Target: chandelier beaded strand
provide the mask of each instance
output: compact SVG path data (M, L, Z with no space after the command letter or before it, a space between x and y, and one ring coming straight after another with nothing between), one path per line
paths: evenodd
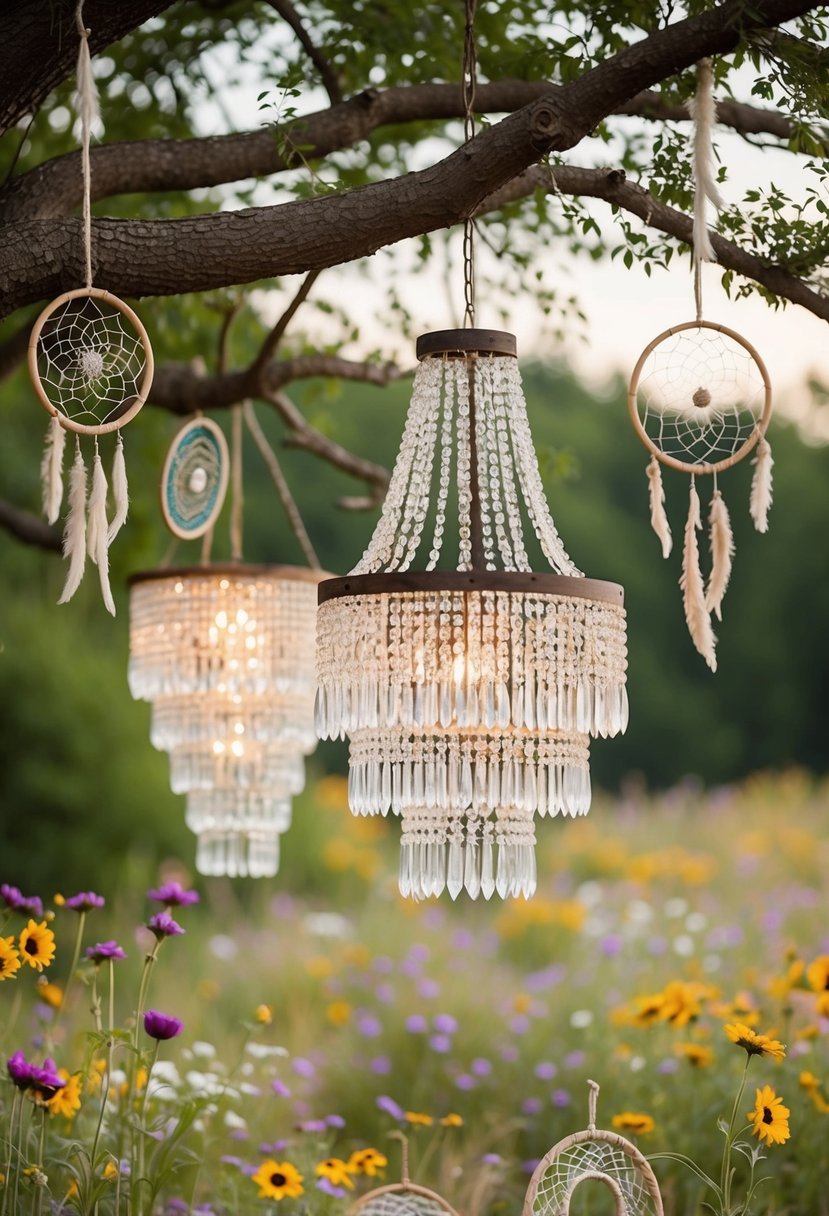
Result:
M565 551L545 499L528 423L512 334L468 328L425 334L417 341L419 363L404 433L381 518L363 557L351 575L319 584L316 727L322 737L350 736L349 802L356 814L398 814L402 822L400 892L415 898L449 894L531 896L536 886L534 815L585 814L590 805L589 735L613 735L627 727L625 620L620 586L583 577ZM523 540L526 516L553 572L533 573ZM456 550L449 552L449 502L457 503ZM451 570L436 569L443 556L454 562Z

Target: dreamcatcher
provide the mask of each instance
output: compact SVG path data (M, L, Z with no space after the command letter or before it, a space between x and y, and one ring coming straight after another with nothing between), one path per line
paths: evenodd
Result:
M586 1130L570 1135L555 1145L541 1160L534 1171L524 1201L523 1216L569 1216L575 1190L581 1185L592 1180L604 1185L613 1195L615 1216L663 1216L663 1206L657 1181L647 1160L632 1143L616 1133L596 1128L596 1110L599 1088L595 1082L589 1081L589 1122Z
M696 319L665 330L646 347L634 368L627 403L634 428L651 455L648 470L651 522L667 559L673 543L665 509L660 464L690 475L690 504L685 530L681 578L685 615L692 641L711 669L716 671L716 642L710 615L722 619L722 601L730 578L734 549L729 513L718 485L718 476L756 450L749 511L757 531L766 533L772 494L772 455L765 436L772 408L771 387L766 367L754 347L735 331L702 318L701 262L715 260L706 221L706 201L722 206L714 180L711 132L715 116L711 61L699 62L696 95L690 107L694 125L693 163L695 184L693 243ZM703 475L713 476L713 491L708 516L711 562L707 581L702 578L697 532L703 527L696 478Z
M392 1136L400 1140L402 1145L401 1181L372 1189L359 1198L348 1210L347 1216L460 1216L454 1207L439 1194L410 1180L408 1164L408 1142L402 1132L392 1132Z
M62 547L69 566L59 603L68 602L81 582L87 555L97 565L104 602L109 612L115 614L108 573L108 548L127 518L128 491L121 430L139 412L149 392L153 373L153 357L146 331L131 307L110 293L92 286L91 210L89 148L92 122L100 115L88 44L89 30L83 25L81 0L75 14L80 43L77 73L77 104L81 125L82 145L85 287L65 293L48 305L36 321L28 346L29 370L35 391L51 416L41 468L44 513L51 524L57 521L63 503L63 462L66 431L75 434L75 453L69 476L68 511ZM114 431L117 435L112 471L113 516L107 518L108 485L99 450L99 438ZM87 488L87 472L81 447L81 435L94 437L92 484Z

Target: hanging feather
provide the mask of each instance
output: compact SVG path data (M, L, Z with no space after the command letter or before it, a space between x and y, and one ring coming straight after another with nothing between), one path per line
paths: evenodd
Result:
M696 532L701 528L700 505L695 483L692 477L690 493L689 511L685 529L682 568L680 586L683 592L683 600L686 620L692 641L712 671L716 671L715 637L705 603L704 585L699 562L699 552Z
M53 415L48 427L40 469L43 497L43 511L49 524L54 524L59 516L63 498L63 482L62 473L66 433L59 421L57 415Z
M88 36L81 36L79 44L79 51L77 64L75 102L76 111L87 131L100 117L100 106L98 89L93 75L91 57L88 42Z
M706 217L706 198L719 209L724 205L715 181L712 132L716 119L716 106L713 93L713 73L711 60L706 58L697 63L697 87L695 96L687 102L687 108L694 123L693 172L695 195L693 226L693 243L695 258L710 262L716 259L711 243Z
M661 542L663 558L668 558L672 548L672 537L669 524L664 507L665 497L660 465L656 458L652 457L647 468L651 517L651 527Z
M712 564L705 596L705 608L709 613L713 612L718 620L722 620L721 604L730 579L734 549L734 543L729 514L727 507L718 488L714 490L709 513L709 533Z
M126 521L128 510L128 487L122 435L119 431L112 469L112 487L115 511L108 530L108 541L110 545Z
M758 532L766 533L768 529L768 515L772 502L772 472L773 462L770 446L763 436L759 442L756 456L752 462L755 467L752 479L750 494L750 515Z
M101 459L96 445L91 489L88 506L87 537L87 552L98 567L101 590L105 606L111 615L115 616L115 607L111 591L109 579L108 546L108 530L106 514L107 493L108 487Z
M84 571L86 555L86 471L79 443L76 442L75 458L69 476L69 509L63 537L63 556L69 560L69 567L59 604L67 603L75 593L81 581Z

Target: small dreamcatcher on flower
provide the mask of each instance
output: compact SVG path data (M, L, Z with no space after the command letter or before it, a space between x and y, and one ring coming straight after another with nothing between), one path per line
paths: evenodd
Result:
M749 511L758 532L767 532L772 493L772 454L765 436L772 409L771 384L763 360L751 344L730 328L702 319L701 262L715 260L706 220L706 201L722 206L714 180L711 132L716 117L711 62L706 59L697 65L697 91L690 108L694 124L693 166L695 187L693 247L696 320L671 327L648 344L633 370L628 393L628 408L634 429L652 456L647 470L650 495L651 523L667 559L673 542L664 506L661 464L690 476L690 497L680 581L687 624L693 643L712 671L716 670L716 642L710 615L722 620L722 601L730 578L734 549L729 513L718 485L718 476L756 450ZM712 562L707 581L702 578L697 532L703 526L696 477L712 475L713 489L708 519Z
M75 455L69 478L68 511L62 547L69 566L59 604L69 601L81 583L87 554L97 566L105 607L116 614L109 582L108 548L127 518L128 492L121 429L137 415L149 394L153 373L153 356L147 333L132 308L111 293L92 286L91 208L89 151L92 123L99 115L86 29L82 19L83 0L76 9L76 24L80 42L77 73L77 104L81 125L84 230L85 286L64 294L49 304L39 316L30 335L28 354L29 371L35 391L51 416L41 468L44 513L51 524L57 521L63 501L63 458L67 430L75 433ZM113 516L107 519L108 485L99 450L99 437L115 432L117 436L112 472ZM87 473L81 448L81 435L94 437L94 456L91 486L87 495Z

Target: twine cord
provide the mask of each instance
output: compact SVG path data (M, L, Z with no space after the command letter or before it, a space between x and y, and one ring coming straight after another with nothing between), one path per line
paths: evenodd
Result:
M293 533L301 548L310 567L315 570L322 570L321 564L306 530L297 505L289 487L276 454L267 439L257 418L251 401L247 400L242 405L244 422L262 457L278 493Z
M77 68L77 108L81 124L81 153L83 184L83 217L85 284L86 288L92 288L91 175L90 150L92 118L98 114L98 99L92 70L89 46L90 29L85 26L83 20L83 10L84 0L78 0L75 16L76 27L80 41Z

